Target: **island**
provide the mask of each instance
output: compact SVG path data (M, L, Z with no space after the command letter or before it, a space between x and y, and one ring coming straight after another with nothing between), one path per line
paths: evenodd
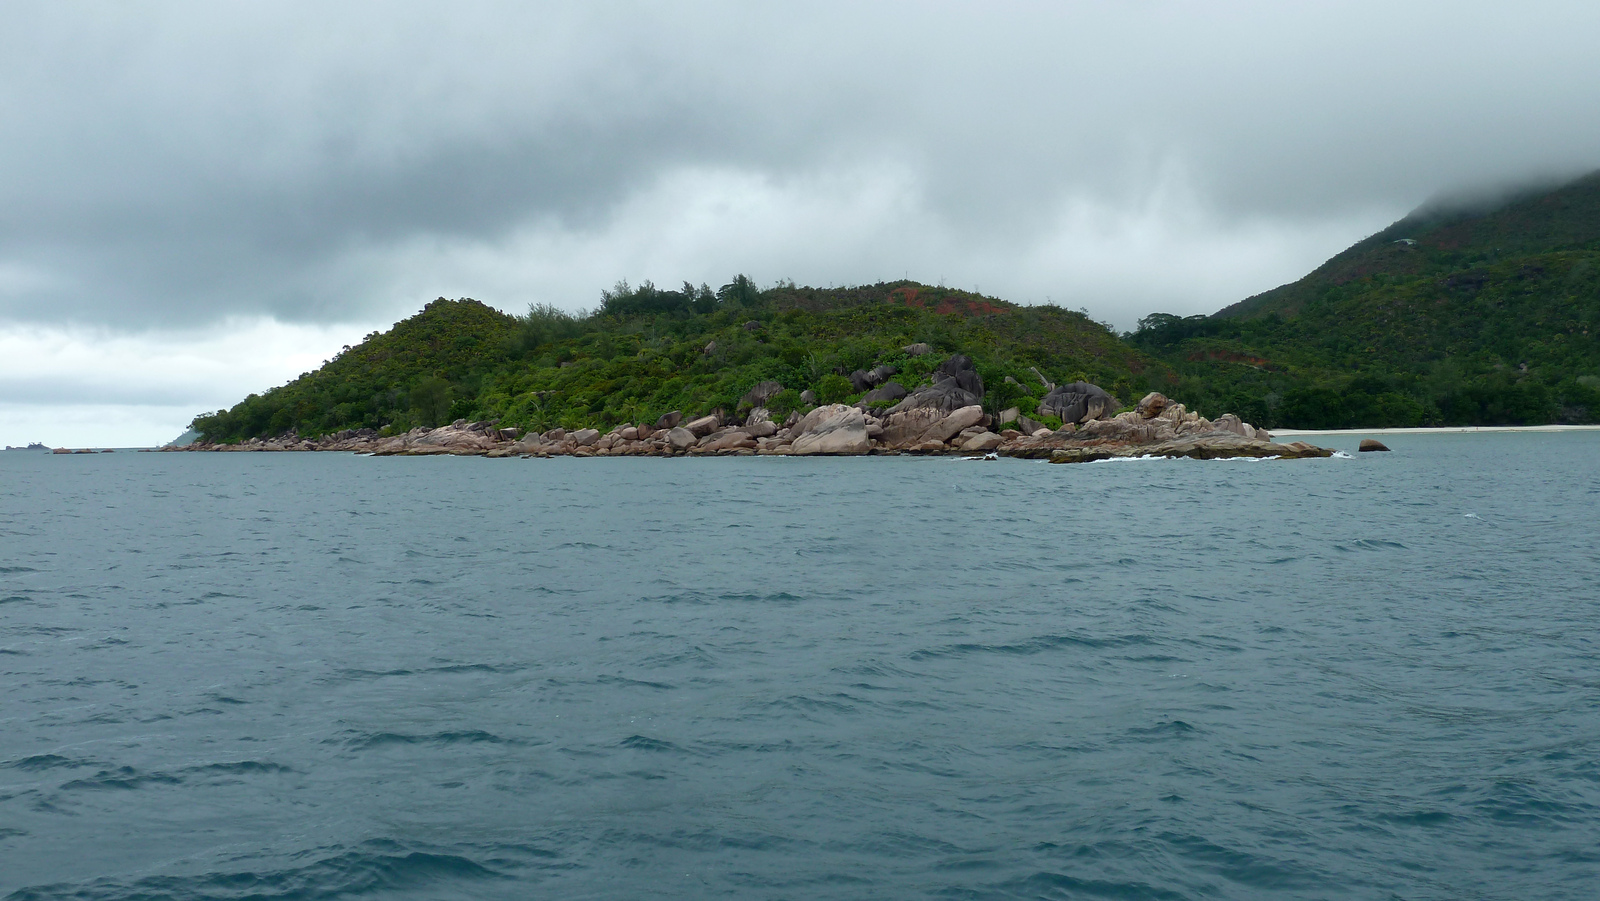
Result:
M1036 413L1054 422L1054 428L1032 418L1014 406L993 415L983 410L984 382L968 356L956 354L939 364L928 384L910 392L893 379L898 370L890 364L850 374L857 386L867 388L855 404L824 404L791 411L779 424L764 404L786 390L780 382L764 381L745 394L733 414L718 410L686 421L681 410L668 411L653 422L621 423L608 430L555 428L530 434L495 422L458 420L437 428L419 426L400 434L384 435L373 429L349 429L312 438L292 433L234 443L197 442L161 450L183 452L343 451L385 456L445 455L530 458L620 456L786 456L953 455L1042 459L1057 463L1089 462L1118 457L1258 458L1285 459L1328 457L1334 452L1302 442L1276 443L1268 432L1227 413L1212 421L1155 391L1147 394L1130 410L1115 412L1119 401L1099 386L1084 382L1050 386ZM912 357L932 352L926 344L901 348Z

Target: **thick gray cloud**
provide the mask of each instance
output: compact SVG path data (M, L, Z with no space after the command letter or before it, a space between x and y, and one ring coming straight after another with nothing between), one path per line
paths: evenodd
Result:
M1595 4L1380 3L870 4L383 4L8 4L0 49L0 326L103 327L126 334L214 327L231 316L366 329L409 313L433 295L472 295L512 310L534 300L581 307L616 278L719 282L735 272L825 284L909 277L965 285L1021 301L1064 301L1124 327L1148 311L1203 312L1290 279L1437 192L1572 174L1600 165L1600 57L1591 47L1600 22Z

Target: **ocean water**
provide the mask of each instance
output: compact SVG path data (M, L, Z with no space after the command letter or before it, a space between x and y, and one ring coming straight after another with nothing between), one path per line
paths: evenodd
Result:
M1594 899L1600 881L1600 434L1393 435L1394 452L1309 461L1138 461L1077 465L920 459L501 460L330 455L0 454L0 899L997 898Z

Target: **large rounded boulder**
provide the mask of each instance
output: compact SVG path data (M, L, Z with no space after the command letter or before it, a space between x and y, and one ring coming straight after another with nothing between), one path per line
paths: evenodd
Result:
M834 404L819 407L807 414L792 430L794 438L790 448L793 455L858 455L868 453L871 445L863 412L856 407Z
M1111 414L1120 404L1115 397L1100 387L1086 382L1081 381L1055 387L1039 404L1039 415L1056 416L1064 423L1080 423L1103 418Z

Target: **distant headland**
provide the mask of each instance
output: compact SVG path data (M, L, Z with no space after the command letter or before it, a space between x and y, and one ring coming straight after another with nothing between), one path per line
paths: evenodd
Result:
M573 313L542 304L514 317L476 301L439 299L386 332L375 332L294 381L193 420L197 448L347 446L387 454L491 442L535 454L570 445L570 451L662 452L675 427L694 436L693 450L802 453L821 434L850 435L845 445L871 452L945 452L999 442L985 452L1023 454L1042 439L1064 453L1093 435L1134 446L1147 426L1155 443L1187 437L1203 422L1228 432L1234 423L1273 430L1600 423L1600 176L1599 172L1557 189L1466 212L1425 207L1338 255L1304 278L1205 316L1150 315L1123 335L1079 312L1051 305L1020 305L971 292L904 281L840 288L808 288L786 282L762 289L742 274L721 287L616 284L593 311ZM1179 403L1194 420L1163 431L1161 410ZM1204 420L1196 410L1233 413ZM691 451L680 433L673 453ZM1080 411L1066 397L1091 398Z
M1049 389L1037 408L1049 424L1034 420L1014 405L996 415L984 411L985 386L970 357L955 354L938 365L928 383L909 393L894 377L898 367L887 363L850 375L865 390L856 404L815 404L809 390L801 393L805 411L791 410L779 425L765 404L788 389L775 380L759 383L741 398L733 417L721 410L687 421L678 409L662 415L653 423L621 423L608 430L555 428L531 434L490 421L457 421L439 428L417 427L401 434L384 435L372 429L348 430L307 439L296 434L224 444L201 441L166 451L345 451L380 455L469 455L493 457L698 456L753 456L957 455L1046 459L1055 462L1090 462L1114 457L1267 458L1326 457L1333 452L1300 442L1278 444L1267 433L1229 413L1213 422L1158 393L1149 393L1132 409L1117 414L1118 400L1100 387L1084 382L1043 386ZM928 345L908 345L900 351L914 358L932 352Z

